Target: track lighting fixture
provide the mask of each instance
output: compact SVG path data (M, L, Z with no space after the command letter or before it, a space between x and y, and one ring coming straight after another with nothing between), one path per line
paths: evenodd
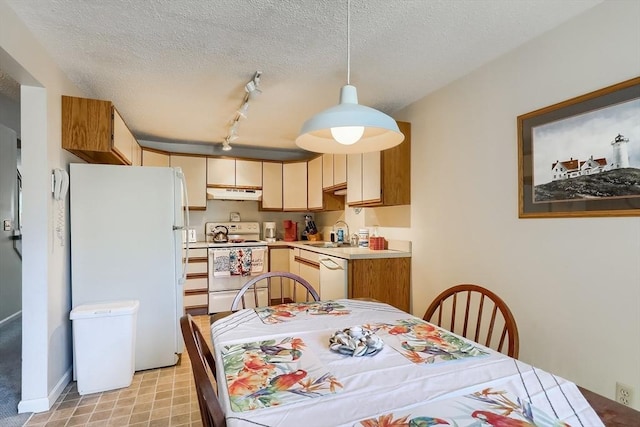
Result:
M238 133L239 121L242 119L246 119L249 107L249 100L258 95L262 92L259 88L261 74L261 71L256 71L253 77L245 86L245 94L243 98L243 101L239 109L237 110L229 128L228 133L222 144L222 150L227 151L232 149L230 143L238 139L239 137Z

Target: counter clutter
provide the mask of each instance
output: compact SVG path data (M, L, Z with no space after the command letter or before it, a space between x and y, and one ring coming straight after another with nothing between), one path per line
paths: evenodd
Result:
M345 259L366 259L389 258L411 258L411 242L407 241L391 241L389 244L390 249L376 250L371 248L358 246L344 245L339 246L329 242L301 241L288 242L282 241L267 244L269 248L282 247L290 247L297 248L330 256L334 256Z
M319 241L276 241L268 244L267 271L286 271L299 275L309 282L323 299L358 298L370 298L390 304L402 310L410 311L411 255L411 241L389 241L389 249L377 250L367 247L344 245L339 246L335 243ZM211 304L212 291L210 282L207 286L207 242L189 243L189 272L185 286L185 310L193 314L216 313Z

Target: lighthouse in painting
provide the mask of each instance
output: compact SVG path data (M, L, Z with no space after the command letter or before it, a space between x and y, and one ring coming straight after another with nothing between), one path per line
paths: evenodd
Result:
M627 147L629 139L618 133L613 142L611 142L613 153L612 161L609 169L629 168L629 162L628 149Z

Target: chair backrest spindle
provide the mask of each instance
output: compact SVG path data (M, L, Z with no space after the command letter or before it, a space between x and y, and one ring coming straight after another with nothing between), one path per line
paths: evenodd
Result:
M504 301L494 293L480 286L472 284L460 284L444 291L434 299L425 312L423 319L430 322L437 318L437 325L470 339L472 334L474 341L495 349L500 352L504 352L511 357L517 358L519 351L519 337L516 323L512 313ZM457 314L458 304L465 307L462 332L456 331L456 318L462 316ZM449 325L443 325L444 313L451 306L451 312ZM487 314L491 311L491 315L487 327L483 325L486 310ZM493 340L499 336L497 348L491 346ZM485 297L492 305L485 307ZM458 301L458 297L466 298L466 302ZM480 342L481 337L486 337L484 343ZM475 327L471 324L475 317Z
M231 312L240 309L258 307L289 302L300 302L299 295L300 291L304 290L305 301L318 301L320 297L311 284L301 277L292 273L286 272L269 272L254 277L250 280L239 290L232 303L231 308ZM245 294L248 292L253 293L253 307L248 307L245 300Z

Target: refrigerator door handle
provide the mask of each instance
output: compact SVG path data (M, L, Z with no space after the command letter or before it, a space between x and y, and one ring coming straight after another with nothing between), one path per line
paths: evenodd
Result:
M174 230L179 229L189 229L189 214L188 195L186 181L184 174L180 168L176 168L176 174L178 177L181 184L182 194L183 210L183 226L176 228L174 225ZM185 254L183 264L183 268L182 277L180 280L180 284L183 285L186 283L187 267L189 259L189 239L187 238L185 243Z

